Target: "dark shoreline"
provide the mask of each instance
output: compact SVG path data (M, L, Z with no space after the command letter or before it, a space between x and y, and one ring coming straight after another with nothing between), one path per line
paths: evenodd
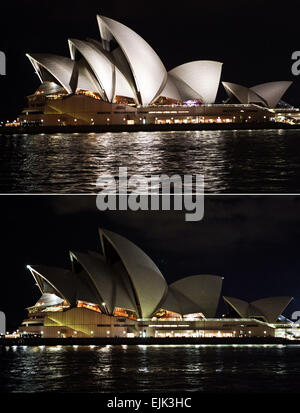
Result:
M292 125L283 123L270 122L266 123L248 123L200 124L163 124L133 125L97 125L51 126L42 126L10 127L0 127L0 135L37 134L80 133L104 133L109 132L113 133L128 132L137 132L174 131L222 131L245 130L272 130L289 129L294 130L300 129L300 125Z
M78 345L84 346L93 345L218 345L222 344L229 345L268 345L272 344L277 345L291 345L300 344L300 340L290 340L282 338L264 337L255 337L251 338L63 338L12 338L0 339L0 346L6 346L10 347L15 346L52 346L63 345L61 346Z

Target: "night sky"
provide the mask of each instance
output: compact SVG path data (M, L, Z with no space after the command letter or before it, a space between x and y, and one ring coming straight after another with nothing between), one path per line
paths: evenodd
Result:
M67 38L72 37L83 39L89 37L99 39L99 34L96 19L97 12L120 21L134 30L150 43L161 58L168 70L178 65L192 60L207 59L222 61L224 65L222 80L240 83L249 86L268 81L291 80L295 82L283 99L294 105L300 105L300 79L291 74L291 54L300 48L298 1L285 1L278 4L273 1L252 0L247 2L238 0L176 2L168 0L141 1L141 0L121 1L61 0L44 1L28 0L26 1L10 1L1 4L0 49L7 54L7 76L0 78L1 101L0 110L0 118L18 115L25 102L24 97L34 92L39 85L39 81L24 53L51 53L69 56ZM221 86L218 101L226 97Z
M24 308L33 305L41 295L30 273L26 268L26 264L41 264L69 268L68 251L100 250L98 227L102 227L119 233L139 245L156 263L169 283L185 276L200 274L215 274L225 277L222 294L252 301L269 296L284 295L293 295L295 299L287 310L286 315L291 316L292 311L300 309L300 288L299 284L300 264L299 246L300 238L300 198L287 196L261 196L257 197L233 196L206 196L205 201L205 219L198 223L186 223L182 212L113 212L101 213L96 209L94 196L75 197L71 196L1 196L1 272L0 309L6 313L9 327L14 328L20 323L25 314ZM224 311L224 306L220 305L219 314Z

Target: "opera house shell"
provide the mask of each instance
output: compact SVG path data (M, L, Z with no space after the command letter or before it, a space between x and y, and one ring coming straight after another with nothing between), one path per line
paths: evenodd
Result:
M129 311L133 318L146 319L150 318L163 309L182 315L193 313L200 313L208 317L214 317L216 312L220 296L222 284L222 277L207 275L200 275L184 278L168 286L167 282L154 262L138 247L127 239L115 233L100 229L100 235L102 250L102 254L94 252L83 253L69 252L73 270L69 270L40 266L28 266L43 296L38 302L38 306L42 305L49 306L63 305L71 308L77 306L79 302L91 304L98 308L101 313L113 316L118 308L124 312Z
M270 82L262 84L249 88L239 85L233 83L223 82L222 83L229 97L229 101L237 101L242 104L250 104L252 103L261 105L268 108L276 108L278 104L281 99L293 82L285 81L280 81L278 82Z
M101 37L101 41L91 39L85 40L69 39L70 58L47 54L31 54L27 55L42 83L46 92L51 93L51 88L55 87L69 95L87 91L105 102L112 103L117 102L121 97L136 105L147 106L152 104L162 97L181 102L190 99L196 99L204 103L214 103L219 86L222 68L222 63L210 61L196 61L179 66L168 72L160 58L147 42L132 30L121 23L109 18L97 15L97 18Z
M70 57L42 53L26 54L41 83L38 89L26 99L29 101L19 117L20 126L56 126L131 125L187 123L220 123L253 122L262 123L275 120L274 112L270 109L275 108L292 82L271 82L249 88L231 83L223 82L230 99L224 104L215 104L221 80L223 63L210 60L198 60L184 63L168 71L155 51L142 37L125 25L108 17L97 15L100 35L98 39L84 39L68 38ZM241 111L250 113L241 115Z
M258 300L248 303L246 301L235 298L229 297L223 297L225 301L236 313L236 314L242 318L254 318L261 319L266 322L271 323L276 323L279 318L285 309L293 299L292 297L281 296L283 297L271 297Z
M147 254L131 241L111 231L100 229L101 252L70 252L71 270L37 265L27 265L41 293L41 298L31 307L27 308L28 316L19 328L22 334L42 334L46 337L124 337L128 338L141 336L146 337L183 337L215 336L232 337L241 326L249 325L256 335L274 334L274 328L267 323L275 323L292 298L280 297L262 300L249 304L240 300L224 297L225 300L235 312L234 317L217 319L216 316L222 288L223 278L215 275L196 275L182 278L168 285L166 280L157 266Z

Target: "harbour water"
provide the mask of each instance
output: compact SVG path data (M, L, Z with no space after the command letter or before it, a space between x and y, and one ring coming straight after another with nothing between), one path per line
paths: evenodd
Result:
M257 392L284 393L298 392L300 376L300 346L266 345L197 345L155 346L80 346L0 347L0 392L20 392L24 393L49 392L91 393L164 392L210 392L233 393Z
M24 135L0 136L0 193L97 193L96 183L99 176L110 174L117 177L119 166L127 167L129 175L142 173L147 176L165 173L170 176L174 174L203 174L205 178L205 189L207 193L300 193L300 130L259 130L257 131L211 131L153 132L86 134Z

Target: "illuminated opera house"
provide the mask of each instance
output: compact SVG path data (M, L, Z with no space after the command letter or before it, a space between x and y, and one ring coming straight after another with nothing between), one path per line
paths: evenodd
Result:
M222 73L222 62L202 60L186 63L167 71L160 58L147 42L132 30L119 22L103 16L97 16L100 33L99 40L89 39L85 40L69 39L70 58L48 54L29 54L27 55L42 84L35 93L28 97L28 103L19 118L22 125L115 125L177 123L251 122L256 121L263 122L276 120L276 112L273 110L289 86L289 82L274 82L249 89L229 83L222 83L232 99L225 104L215 104Z
M216 318L221 294L223 278L215 275L196 275L182 278L169 285L157 266L140 248L127 239L115 233L100 228L101 253L92 252L82 253L70 252L71 270L34 265L28 267L42 295L36 304L27 309L28 315L19 328L19 333L24 336L37 335L49 338L82 337L163 337L269 337L287 334L287 320L281 315L292 299L291 297L278 297L259 300L249 303L235 298L223 297L228 306L228 313L221 318Z

